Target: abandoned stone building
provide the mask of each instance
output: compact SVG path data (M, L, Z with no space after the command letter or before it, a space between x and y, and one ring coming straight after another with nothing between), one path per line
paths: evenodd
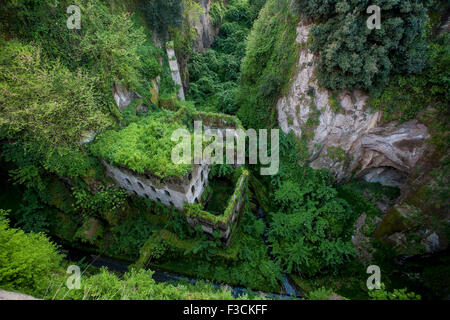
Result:
M216 212L213 214L204 209L211 191L204 195L205 190L210 182L210 168L204 159L200 164L193 164L185 175L179 176L172 175L162 178L155 175L149 170L139 173L130 169L126 164L119 161L112 162L99 155L109 177L114 181L117 186L123 188L131 195L145 197L153 201L162 203L168 207L173 207L180 211L185 211L187 221L192 228L199 224L205 233L212 235L216 232L220 233L220 238L225 244L229 243L231 235L242 211L246 193L248 172L244 170L239 179L233 182L234 191L223 205L225 211L221 214ZM243 129L237 118L231 116L219 114L196 113L191 115L197 120L201 120L205 129L217 129L225 138L227 129ZM193 213L187 206L199 203L200 212ZM181 108L172 117L173 121L184 112ZM235 170L240 167L236 165Z
M221 240L228 245L233 230L238 221L244 205L248 180L248 173L246 169L235 185L233 194L225 205L225 211L219 216L203 210L199 213L193 214L186 209L186 204L193 204L198 203L204 209L202 196L210 181L210 167L203 161L199 164L193 164L191 170L183 176L173 176L161 179L148 171L141 174L132 170L123 164L113 164L99 155L109 177L114 181L117 186L126 190L131 195L145 197L153 201L158 202L181 211L185 210L187 220L190 226L194 227L199 224L205 233L211 235L215 232L219 232ZM194 117L202 122L205 130L212 129L217 129L226 140L226 129L243 129L242 125L236 117L222 114L195 112ZM184 100L182 85L177 95L166 101L158 94L158 85L156 84L153 89L157 104L163 109L175 111L174 119L182 117L186 110L177 106L177 99ZM124 87L116 83L113 88L114 99L119 109L123 111L134 99L141 98L135 93L129 91ZM166 48L169 58L172 77L177 76L178 68L176 57L170 44ZM91 143L97 134L89 133L80 143Z
M175 177L162 183L159 179L151 175L151 173L139 174L128 169L115 167L104 161L102 161L107 170L107 175L113 179L117 185L125 189L131 194L144 197L154 201L161 202L167 206L172 206L182 211L185 202L190 203L200 202L200 198L204 190L208 183L209 168L206 164L200 165L194 165L192 172L183 177Z

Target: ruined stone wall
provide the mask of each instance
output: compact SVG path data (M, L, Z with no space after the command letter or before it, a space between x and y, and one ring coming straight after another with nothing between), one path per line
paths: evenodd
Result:
M225 245L228 245L231 239L232 232L237 224L244 207L246 196L248 181L248 172L244 170L236 185L235 191L229 200L228 205L224 213L220 216L215 216L208 212L204 211L197 215L187 214L187 221L192 228L199 224L204 232L212 236L215 231L219 231L220 238Z
M166 49L168 57L171 74L172 78L175 83L175 84L180 86L178 93L178 97L182 100L185 100L184 88L182 83L180 70L177 58L173 47L169 44Z
M167 206L173 206L182 211L185 202L191 203L198 202L204 190L208 183L208 177L210 170L206 164L202 165L195 165L193 171L184 178L164 183L159 182L158 180L148 174L141 175L124 168L117 168L104 161L103 162L107 170L107 175L113 179L117 185L125 189L131 194L146 197L151 200L161 202Z

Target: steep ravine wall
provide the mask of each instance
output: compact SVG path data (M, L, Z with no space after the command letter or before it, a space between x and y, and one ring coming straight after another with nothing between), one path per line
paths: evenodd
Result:
M358 90L336 94L319 86L315 76L317 57L307 47L310 26L301 21L297 27L297 41L299 48L299 56L294 75L287 93L278 100L276 107L280 127L286 133L292 130L297 137L305 141L310 155L307 161L315 169L325 168L334 173L339 181L343 181L354 176L361 177L370 182L379 182L384 185L401 187L402 194L395 205L380 220L372 236L391 244L398 254L414 255L442 251L448 247L448 227L450 223L450 215L448 211L448 202L439 195L440 185L448 183L445 176L439 177L431 172L442 172L445 155L438 151L429 140L431 137L429 127L415 119L402 123L398 122L382 123L382 111L369 109L367 94Z
M195 46L197 51L202 52L211 47L214 40L214 38L218 31L213 25L211 21L210 15L209 13L211 4L211 0L200 0L200 4L203 10L203 13L195 24L194 28L195 27L197 31L198 37L197 37Z
M335 94L319 86L315 76L317 57L307 47L310 26L301 21L297 27L297 36L296 41L300 47L296 71L287 94L279 99L276 106L278 117L278 122L282 130L287 133L292 130L298 138L306 140L310 156L308 162L315 169L325 168L335 173L337 179L341 181L354 175L363 177L367 180L393 186L401 186L421 158L425 155L426 147L425 141L430 137L426 126L414 120L399 124L394 122L381 125L381 112L376 110L370 110L367 105L368 96L363 92L357 90Z

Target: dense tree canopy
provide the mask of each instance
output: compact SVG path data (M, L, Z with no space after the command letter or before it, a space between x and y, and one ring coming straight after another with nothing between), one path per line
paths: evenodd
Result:
M181 27L182 21L182 16L183 0L140 0L139 3L140 7L144 14L146 18L148 25L161 36L166 39L168 35L169 26Z
M276 191L274 196L279 210L271 214L272 221L269 233L269 239L272 243L273 253L279 260L288 272L296 272L310 276L329 270L335 271L355 253L350 241L355 217L345 201L337 197L337 191L329 185L329 178L325 172L317 171L305 167L303 171L304 175L300 181L285 180Z
M312 36L311 49L319 55L319 81L325 87L333 90L356 89L364 89L378 94L387 84L392 73L419 73L425 66L427 50L425 42L426 25L428 21L427 9L433 1L412 0L402 1L393 0L385 1L351 0L316 0L310 1L298 0L301 10L313 19L316 24L311 30ZM378 5L381 9L381 29L370 30L366 23L370 15L365 12L369 5Z
M9 227L9 221L6 217L6 212L0 209L0 287L7 289L21 289L30 292L42 292L49 286L51 277L56 273L61 272L61 265L62 257L57 251L57 247L52 243L48 239L44 234L26 233L19 229L13 229Z

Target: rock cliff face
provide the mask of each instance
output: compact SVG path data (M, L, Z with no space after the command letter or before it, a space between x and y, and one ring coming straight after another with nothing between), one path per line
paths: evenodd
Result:
M319 86L315 76L317 57L306 48L310 26L300 22L297 28L297 36L296 41L300 48L296 71L291 85L286 95L280 98L277 104L278 122L281 128L285 132L293 131L297 137L307 141L308 150L310 154L309 163L314 169L325 168L335 173L338 180L342 180L349 177L353 174L372 182L379 182L385 185L401 186L418 161L424 156L426 148L425 140L429 138L427 127L415 120L400 124L394 123L381 124L381 111L371 111L367 105L368 96L361 91L343 92L337 95Z
M217 31L212 24L209 13L210 8L211 0L200 0L200 4L204 12L200 17L200 19L196 22L195 27L197 31L198 35L196 43L196 47L197 51L202 52L210 47L212 44Z
M131 102L134 99L139 98L139 96L137 93L129 91L122 85L118 83L115 83L113 87L113 96L117 106L121 110L125 109Z

